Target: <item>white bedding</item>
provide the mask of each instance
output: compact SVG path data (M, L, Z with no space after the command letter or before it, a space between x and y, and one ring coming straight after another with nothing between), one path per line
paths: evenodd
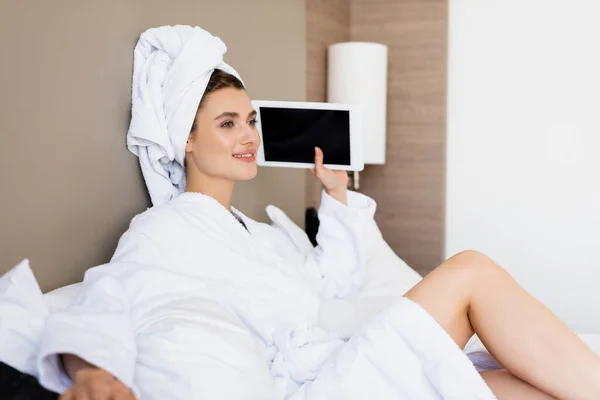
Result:
M29 266L28 260L24 260L0 278L0 360L18 370L34 376L38 376L36 364L41 332L48 313L40 288ZM68 302L73 299L64 299Z

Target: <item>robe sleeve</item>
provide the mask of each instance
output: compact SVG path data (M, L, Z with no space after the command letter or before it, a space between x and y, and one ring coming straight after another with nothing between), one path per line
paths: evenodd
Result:
M329 298L344 298L353 296L359 291L363 284L366 270L366 251L368 236L373 229L376 204L374 200L360 193L348 191L348 205L339 202L323 191L319 211L319 219L320 223L317 238L318 245L306 259L305 269L315 283L322 297Z
M159 255L155 245L150 239L141 235L127 232L122 237L110 263L90 269L85 274L81 293L71 306L66 309L51 314L46 321L38 358L39 381L46 389L63 394L73 383L64 370L59 357L63 354L73 354L90 363L109 372L135 392L133 381L137 353L134 329L131 316L135 303L132 299L131 289L135 276L134 271L154 263Z

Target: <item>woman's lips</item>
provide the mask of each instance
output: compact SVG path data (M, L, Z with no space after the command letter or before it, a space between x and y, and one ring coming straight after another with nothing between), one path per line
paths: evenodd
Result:
M256 158L254 153L241 153L237 154L234 154L233 157L238 160L245 162L254 162Z

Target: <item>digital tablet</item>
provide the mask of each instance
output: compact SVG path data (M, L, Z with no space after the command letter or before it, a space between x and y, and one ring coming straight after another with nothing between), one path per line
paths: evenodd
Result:
M324 155L324 166L330 169L339 170L360 171L364 170L362 138L362 111L360 107L351 105L327 103L271 101L256 100L251 102L257 112L257 128L262 141L257 154L257 164L262 166L301 168L314 168L315 147L322 148Z

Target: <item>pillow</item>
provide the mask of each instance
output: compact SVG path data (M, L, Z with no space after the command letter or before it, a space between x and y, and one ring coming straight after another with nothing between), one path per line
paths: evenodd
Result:
M0 361L24 373L37 377L36 359L38 354L40 340L46 317L48 316L48 310L44 302L41 290L30 268L28 259L23 261L0 277Z
M44 301L49 311L49 312L53 312L62 310L73 304L80 292L83 283L76 283L67 286L58 288L54 290L43 295Z
M273 205L268 205L266 209L267 214L272 221L273 226L280 229L286 233L300 252L306 256L312 252L314 248L306 232L291 220L284 211Z
M402 295L419 282L423 277L413 269L402 259L397 255L384 239L376 223L374 221L371 235L371 239L367 249L367 275L364 295L368 295L370 291L373 295Z
M364 295L394 295L403 294L422 279L420 275L406 264L401 258L397 256L384 239L375 221L367 245L367 275L365 285ZM267 207L267 213L271 220L273 225L286 233L298 249L306 256L313 251L313 247L306 233L287 216L283 210L271 205Z

